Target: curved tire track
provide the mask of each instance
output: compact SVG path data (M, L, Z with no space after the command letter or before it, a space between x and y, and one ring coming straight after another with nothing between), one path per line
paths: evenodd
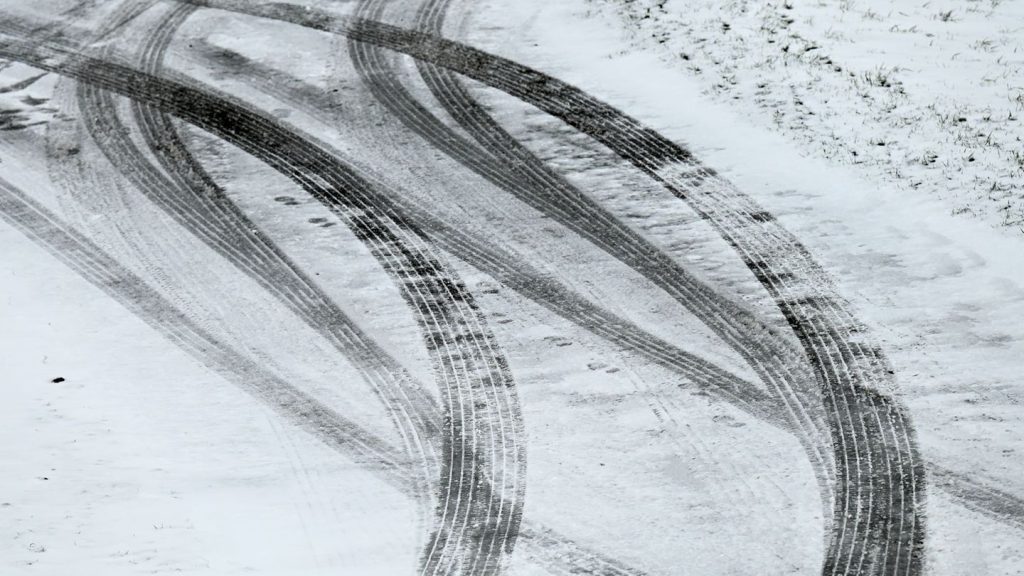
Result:
M885 393L892 388L891 370L879 348L863 339L867 328L856 320L821 268L798 240L757 204L710 169L699 164L688 151L612 107L567 84L535 70L452 41L372 21L337 17L321 11L279 4L249 5L220 0L191 3L276 19L324 31L338 33L444 67L501 90L551 114L598 141L666 187L709 221L740 255L780 308L810 359L827 403L829 425L834 436L837 477L849 480L837 483L836 517L823 574L921 574L923 556L925 479L907 410Z
M650 333L637 325L598 306L554 278L539 271L520 256L497 244L478 231L455 227L430 213L428 209L403 196L394 196L390 200L401 207L405 215L425 232L435 245L490 276L505 286L572 323L615 345L680 374L702 390L712 394L749 413L791 431L791 426L776 402L751 383ZM282 83L273 77L273 70L234 52L225 54L218 49L214 57L226 57L231 61L232 71L217 71L249 79L249 86L258 91L271 95L286 105L307 110L310 115L326 124L335 122L322 111L337 105L335 101L326 98L313 87L290 78Z
M977 498L964 489L967 487L964 483L954 479L938 483L941 488L944 485L950 485L955 486L957 491L977 505L984 507L985 503L984 498ZM318 17L307 23L316 26L318 20L321 25L336 32L341 31L338 22L332 22L330 18L322 17ZM765 215L754 212L754 221L760 221ZM1021 499L1017 499L1011 495L1007 495L1010 503L1015 502L1019 503ZM256 10L256 15L267 16L268 12ZM251 7L255 9L259 7ZM922 500L921 505L924 505Z
M566 289L556 281L534 276L507 254L494 258L481 259L463 248L474 245L488 248L485 238L463 235L461 240L445 241L451 233L442 231L443 224L414 215L412 208L406 210L441 248L473 265L529 299L547 308L556 314L601 337L636 354L646 357L704 386L697 375L672 360L667 363L651 356L651 352L661 347L648 341L649 333L636 340L618 328L627 327L626 332L641 329L620 318L607 318L597 324L585 320L592 312L576 313L573 308L594 306L579 296L553 296ZM944 473L942 467L929 462L925 465L936 480L933 487L945 492L966 507L1013 527L1024 529L1024 500L1010 493L975 482L964 476ZM274 83L273 70L257 62L247 60L242 55L203 45L208 57L229 59L235 70L225 72L252 79L257 78L263 83L256 88L290 105L302 109L312 116L322 116L325 111L339 106L339 102L315 87L299 82ZM754 391L744 399L753 409L743 408L743 402L733 403L753 415L768 414L766 419L778 426L790 429L782 407L777 406L774 399L761 395L752 384L730 374L713 378L718 382L731 382L733 390ZM687 354L681 350L663 342L673 351L669 354ZM715 393L719 398L732 402L727 395ZM607 311L599 310L592 314L603 314ZM529 289L539 286L547 286L536 290ZM453 138L463 138L457 134Z
M275 120L203 90L135 71L120 65L49 47L13 41L4 44L3 53L37 67L63 74L148 103L230 141L286 175L344 219L394 279L418 318L444 389L446 435L442 465L444 482L451 487L438 511L439 523L424 558L424 571L491 573L499 570L503 556L511 552L518 531L524 491L525 447L522 443L522 427L511 374L471 296L427 244L419 231L402 217L396 207L379 199L372 186L319 146L283 127Z
M349 37L349 48L358 71L379 101L411 129L439 149L520 200L568 228L645 277L691 311L746 360L784 409L778 414L787 429L795 432L809 459L819 484L826 520L830 519L835 475L829 430L821 415L821 400L802 352L777 335L760 320L693 278L685 269L545 165L502 128L470 95L453 73L418 59L420 73L436 98L476 143L453 131L420 104L399 81L400 71L385 50ZM448 1L426 1L417 13L417 28L431 34L440 33ZM377 20L383 15L384 0L365 0L356 7L356 17Z
M274 296L349 359L375 391L400 434L409 457L423 465L421 493L429 500L428 487L437 476L435 448L432 443L439 435L440 426L433 400L409 374L374 342L304 273L245 216L209 178L199 180L193 165L181 161L176 133L162 132L154 152L159 159L175 153L176 158L162 163L167 173L180 176L173 180L166 177L138 150L128 135L128 129L118 117L113 95L81 82L77 87L80 120L88 133L113 166L150 200L187 230ZM156 22L143 53L144 61L161 58L175 29L186 19L193 8L181 6ZM103 190L82 190L78 194L106 194Z
M284 418L368 471L376 473L391 485L414 499L418 496L416 475L412 463L387 442L338 414L253 362L249 358L217 341L144 281L119 263L93 243L19 190L0 179L0 218L13 226L89 282L97 287L208 368L267 403ZM520 537L530 543L528 557L542 565L558 569L558 573L580 574L579 567L587 566L587 574L598 576L640 576L645 573L627 567L594 551L584 549L568 539L542 527L524 524ZM567 558L573 559L569 569L565 568ZM440 419L436 406L433 413ZM485 488L484 495L493 498Z
M408 461L404 460L400 452L372 433L351 422L268 371L264 370L244 355L217 341L140 278L124 267L93 243L8 182L0 178L0 218L18 230L84 279L101 290L170 341L208 368L268 405L282 417L409 496L415 498L417 481ZM598 576L642 576L639 572L592 552L582 550L569 541L543 528L524 526L521 537L534 542L542 554L530 555L545 565L560 566L564 554L584 559L579 565L587 567L587 574ZM561 570L565 574L582 572Z
M957 486L956 490L960 492L971 500L976 505L985 506L985 502L984 498L979 499L970 495L970 492L961 490L961 489L965 488L964 484L956 484L957 480L949 480ZM321 23L329 28L337 28L336 23L332 23L329 18L320 18ZM755 211L754 215L756 220L764 216L757 214ZM939 483L940 487L948 483L944 481ZM265 13L259 14L265 16L268 14L264 12ZM1016 502L1020 502L1018 498Z
M606 557L598 551L588 549L567 538L540 526L527 524L520 536L526 545L523 551L526 558L546 566L556 567L560 573L586 573L604 576L640 576L643 572L625 566L619 562ZM8 55L20 55L21 59L43 68L60 73L60 66L41 54L40 46L29 47L21 45L14 48L8 47L6 51ZM486 499L494 499L493 492L486 481L479 482L481 496ZM467 458L476 458L471 454L467 454ZM453 243L457 235L451 235Z

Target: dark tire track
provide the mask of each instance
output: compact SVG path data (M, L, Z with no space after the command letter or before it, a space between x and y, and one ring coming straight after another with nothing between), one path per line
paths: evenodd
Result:
M428 233L436 245L491 276L512 290L582 328L618 346L661 365L693 381L697 386L755 416L761 415L772 424L791 431L784 409L776 400L763 394L751 383L730 373L715 375L716 365L702 366L696 360L676 361L672 356L689 357L688 353L654 337L628 321L597 307L581 296L569 290L555 279L546 277L509 253L481 236L465 230L452 230L435 217L405 205L406 213ZM198 48L206 57L218 62L230 63L233 69L222 72L250 82L254 88L314 117L325 117L326 112L344 105L340 101L312 85L292 80L278 82L275 70L240 54L199 43ZM926 467L936 479L933 488L944 491L966 507L1014 527L1024 527L1024 500L1004 491L977 483L964 476L935 472L943 468L929 462ZM704 371L711 377L706 381L701 378ZM716 391L724 382L725 392ZM735 393L739 400L729 397Z
M470 295L415 228L390 203L382 202L372 186L319 146L289 130L271 118L203 90L135 71L122 65L74 54L58 47L12 41L4 44L3 53L42 69L57 72L148 103L231 142L286 175L345 220L399 286L418 319L444 390L446 430L442 477L452 487L439 511L439 525L427 549L428 568L454 573L475 565L482 574L495 572L514 545L521 516L524 487L525 446L522 442L522 425L510 371ZM489 498L492 485L497 496Z
M278 4L259 6L219 0L193 3L286 21L391 49L463 74L538 107L597 140L685 200L731 244L779 306L812 362L826 401L829 423L835 442L837 477L850 480L837 483L836 517L823 574L921 574L923 556L925 479L908 413L886 391L892 388L892 372L879 348L865 340L866 327L856 320L821 268L799 241L755 202L695 160L688 151L612 107L571 86L535 70L452 41L368 20L336 17L321 11Z
M983 506L984 500L985 499L980 499L982 500L976 500L976 503L981 502ZM958 488L957 490L959 490ZM941 487L941 484L940 485Z
M775 401L753 384L654 335L633 323L598 306L554 278L539 271L520 256L486 238L483 233L465 228L456 228L430 213L428 209L401 195L390 198L437 246L490 276L515 292L614 345L676 372L689 380L697 387L753 415L791 431L791 425ZM335 121L322 110L336 107L338 102L325 96L310 85L291 80L281 81L275 79L273 70L234 52L226 53L206 47L206 53L217 59L225 58L231 61L232 71L222 71L246 80L253 89L271 95L289 106L305 109L312 116L331 126Z
M629 568L614 560L606 557L599 552L585 548L562 535L535 525L526 525L520 537L525 545L524 555L528 559L546 566L557 567L560 573L572 574L585 573L609 576L637 576L644 573L635 569ZM495 498L487 482L480 482L480 493L491 499ZM458 231L453 231L445 237L452 243L459 243ZM433 420L441 420L439 413ZM471 454L467 454L467 458L476 458ZM505 272L512 275L516 272Z
M827 430L822 422L813 422L814 406L820 400L800 392L814 377L803 368L803 354L782 344L771 341L771 330L752 315L698 282L675 262L556 173L548 168L493 120L451 73L419 60L424 79L442 105L479 144L459 141L456 134L431 115L397 82L380 87L377 93L395 114L411 125L436 146L455 156L466 158L468 166L526 203L572 230L662 288L695 314L746 358L779 399L790 403L792 425L805 429L805 443L812 460L827 468L828 457L816 453L822 441L828 443ZM440 31L447 3L426 2L417 17L419 25L431 34ZM352 43L367 50L380 50L360 42ZM766 360L768 356L789 360L788 365L777 360ZM377 83L380 74L368 78ZM762 356L752 356L751 350L760 352ZM374 63L380 65L386 62L382 59Z
M619 220L538 158L503 128L476 100L453 72L418 59L417 66L423 79L433 95L455 121L509 174L503 187L521 200L550 216L642 275L692 311L747 361L780 406L778 414L796 434L817 477L825 510L826 528L831 526L829 510L835 500L834 487L838 480L830 452L831 436L821 416L820 396L808 389L814 382L813 375L805 367L805 357L755 317L703 286L673 259ZM417 12L414 28L440 37L451 0L425 0Z
M957 484L958 480L954 480L944 481L940 483L940 486L945 485L949 485L956 486L955 490L959 492L964 496L969 499L977 505L985 506L985 502L984 499L979 499L962 490L966 486L963 484ZM1014 500L1014 496L1006 495L1010 497L1010 501L1019 503L1020 499ZM758 220L764 216L755 214L755 220ZM329 24L329 20L323 18L323 21ZM955 488L951 488L952 491Z
M361 467L372 472L409 497L417 498L415 471L412 463L404 460L401 452L370 432L351 422L268 371L264 370L245 356L216 340L141 279L108 255L103 250L9 183L0 178L0 218L12 226L84 279L105 293L164 337L220 376L265 403L287 421L303 430ZM587 573L600 576L639 576L643 574L592 552L582 550L563 538L543 528L524 526L523 538L536 542L547 558L561 553L586 558Z
M779 413L787 429L796 433L818 480L827 523L831 516L835 478L829 430L821 415L821 399L803 353L776 334L760 320L693 278L685 269L545 165L495 122L451 73L418 59L417 63L425 81L436 98L476 143L469 141L445 125L414 98L398 79L400 73L390 53L350 37L348 45L358 72L380 102L411 129L439 149L531 207L552 218L645 277L691 311L746 360L784 409ZM417 28L432 34L439 34L448 2L427 2L417 12ZM383 15L384 0L365 0L356 7L356 17L378 20Z
M410 459L422 463L421 493L427 503L430 499L429 488L438 476L436 446L441 424L433 400L400 364L359 328L332 300L247 218L186 151L169 118L143 105L136 105L135 111L145 138L166 172L175 178L167 178L139 151L128 135L128 129L118 118L114 96L87 84L79 84L77 89L80 115L88 133L110 162L148 198L191 233L274 296L349 359L377 394L402 438ZM176 30L191 14L193 7L179 6L153 23L153 30L141 52L140 65L147 70L157 68Z
M128 129L118 118L114 95L86 84L78 84L79 117L101 152L144 195L195 236L276 297L311 328L326 338L359 372L371 385L385 407L411 458L423 466L421 494L429 501L429 487L437 477L437 458L433 444L439 435L440 423L433 401L418 382L340 310L336 304L247 218L211 179L169 179L147 160L128 135ZM161 57L174 31L194 8L180 6L154 25L156 29L143 51L143 59ZM159 133L160 146L154 151L160 159L174 153L178 162L168 161L163 164L168 173L177 174L195 167L182 162L175 133Z

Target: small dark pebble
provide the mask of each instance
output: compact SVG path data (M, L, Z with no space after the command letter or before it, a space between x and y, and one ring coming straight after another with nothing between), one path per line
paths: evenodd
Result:
M61 383L65 381L65 378L61 377L56 377L51 380L52 383Z

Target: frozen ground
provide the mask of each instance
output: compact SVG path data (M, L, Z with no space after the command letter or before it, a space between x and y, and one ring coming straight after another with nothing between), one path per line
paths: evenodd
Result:
M83 2L3 3L0 87L0 241L0 318L4 319L0 454L0 573L5 574L851 574L1024 575L1024 429L1019 368L1024 346L1024 281L1014 227L1021 176L1012 154L1018 133L1015 59L1012 3L933 6L704 4L599 0L316 3L256 19L260 4L225 1L191 13L172 2ZM718 174L691 181L689 161L644 147L648 134L615 140L625 125L563 90L548 98L565 123L542 111L546 84L502 63L460 56L447 64L475 76L461 92L444 73L347 38L365 29L311 30L351 14L436 32L572 84L687 149ZM111 60L154 73L212 98L114 75ZM97 60L87 66L39 58L38 51L65 42ZM985 142L973 137L983 122L994 136ZM45 25L71 23L60 37ZM783 38L794 47L772 57Z

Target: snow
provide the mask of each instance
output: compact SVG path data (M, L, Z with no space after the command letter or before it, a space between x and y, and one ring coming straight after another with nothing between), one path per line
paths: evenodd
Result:
M599 13L621 17L620 27L629 31L632 46L660 54L671 67L687 71L711 99L734 101L737 110L750 121L783 134L805 154L857 166L864 175L899 186L901 192L917 189L945 200L952 212L971 214L991 224L1006 226L1016 235L1024 221L1022 137L1024 133L1024 8L1020 3L997 0L971 0L959 3L897 0L845 0L838 2L787 0L774 2L686 0L593 0L587 4Z
M1024 498L1020 359L1024 354L1024 270L1016 225L1022 175L1011 154L1019 145L1020 82L1016 3L923 4L902 2L778 3L585 0L497 2L457 2L448 34L568 80L683 144L769 210L809 248L875 333L897 370L900 397L910 407L925 458ZM292 425L202 365L0 220L0 318L4 323L0 415L0 574L397 574L413 572L425 527L413 502ZM653 574L813 573L820 570L823 522L813 477L794 439L727 406L680 390L679 377L630 356L454 261L487 316L517 379L530 441L526 517ZM120 198L139 219L120 223L140 244L122 243L111 217L49 182L40 126L0 134L0 174L79 227L142 276L167 278L159 289L216 334L382 436L394 438L368 388L346 361L254 285L128 190ZM208 67L192 54L173 63L233 94L287 118L421 201L459 199L437 209L451 221L481 228L602 305L739 372L744 368L679 306L594 249L425 147L379 110L355 106L326 125ZM413 373L430 383L429 365L410 313L366 251L342 226L310 227L310 218L333 218L282 177L204 134L189 132L209 167L244 211ZM707 281L778 323L782 319L728 246L684 205L594 144L528 107L479 86L474 89L514 134L606 206ZM1024 574L1022 532L966 510L940 492L928 499L928 574ZM219 15L190 23L184 35L245 54L280 71L326 86L336 74L353 74L347 63L323 64L343 44L322 35ZM0 95L0 105L33 122L53 115L23 97L46 98L56 83L51 75L23 90ZM0 86L28 78L33 71L15 65L0 71ZM277 53L262 38L272 34L295 49ZM514 557L511 574L544 573ZM283 212L273 197L296 196L300 204ZM225 302L244 302L245 315L224 314ZM891 72L888 86L871 85L870 74ZM369 96L348 85L346 95L362 105ZM783 39L792 46L790 57L774 52ZM845 72L830 74L823 54Z

